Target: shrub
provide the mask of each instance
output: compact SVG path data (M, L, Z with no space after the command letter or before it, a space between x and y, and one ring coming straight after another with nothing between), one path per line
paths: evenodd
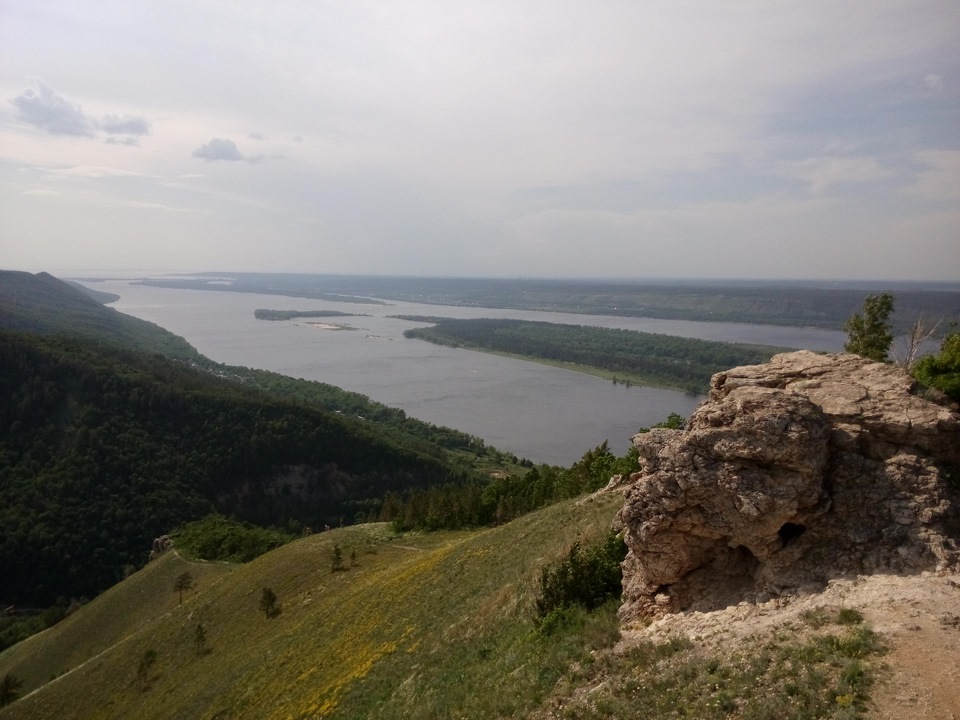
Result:
M157 659L157 654L155 650L149 649L142 654L139 660L136 673L136 680L139 688L142 692L149 688L152 671Z
M619 535L610 532L606 540L595 546L584 548L577 542L572 546L566 558L555 566L542 568L539 581L540 588L535 602L538 627L546 631L565 620L565 609L578 605L589 611L595 609L611 599L619 598L622 593L622 574L621 563L626 554L626 545Z
M935 388L943 392L954 401L960 402L960 332L952 332L943 339L939 354L923 357L914 364L913 376L920 382L929 387Z
M272 529L265 529L249 523L236 521L217 514L211 514L201 520L186 524L174 532L175 545L183 553L193 558L214 561L247 562L292 540L294 536Z
M264 587L262 591L259 602L259 608L264 613L267 618L273 618L279 615L281 610L277 603L277 598L272 589Z
M18 699L20 690L22 686L22 682L18 677L8 672L0 681L0 707L7 705Z

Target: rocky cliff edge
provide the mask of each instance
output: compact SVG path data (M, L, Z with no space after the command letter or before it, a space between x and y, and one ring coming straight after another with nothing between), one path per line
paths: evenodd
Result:
M960 420L955 404L932 402L914 394L913 380L897 367L849 355L826 355L803 351L775 356L769 364L736 368L713 376L710 397L693 414L685 431L658 429L634 437L642 470L630 477L618 523L622 523L629 552L624 564L624 620L685 610L713 610L746 600L759 602L798 591L818 591L831 579L858 574L956 571L960 566Z

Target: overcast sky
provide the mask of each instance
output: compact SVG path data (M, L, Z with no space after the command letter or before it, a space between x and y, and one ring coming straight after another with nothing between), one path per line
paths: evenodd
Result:
M146 269L155 271L244 270L471 276L814 278L960 280L960 4L957 0L653 1L406 1L0 0L0 268L27 270Z

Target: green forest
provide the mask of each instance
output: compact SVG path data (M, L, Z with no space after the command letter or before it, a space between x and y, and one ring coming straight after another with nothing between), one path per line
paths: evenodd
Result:
M558 363L569 363L579 369L599 370L619 380L680 389L696 394L707 393L712 374L732 367L766 362L782 348L715 342L627 330L508 319L451 319L405 316L404 319L437 323L433 327L415 328L404 332L404 337L421 339L447 346L496 352Z
M24 272L0 270L0 328L46 335L83 336L96 341L140 350L149 353L159 353L165 356L199 365L210 362L185 340L153 323L141 320L106 307L85 292L63 282L47 273L32 274Z
M616 456L605 442L587 452L569 468L526 462L527 472L510 475L501 473L488 480L409 489L399 493L388 493L381 511L381 519L391 521L395 530L451 530L501 524L553 503L598 490L606 485L614 475L631 475L639 466L637 450L631 447L623 456ZM669 417L652 427L676 430L685 428L685 419L674 412ZM639 428L638 433L648 432L650 428Z
M0 392L6 401L0 409L0 477L0 524L6 529L0 543L0 574L4 576L3 602L50 605L59 596L93 595L121 578L124 566L142 564L153 538L188 520L216 511L264 525L337 525L377 513L384 493L415 486L465 481L473 471L455 463L426 436L417 440L424 453L402 443L401 428L384 435L371 424L290 399L272 396L262 389L212 376L163 358L117 348L103 348L77 338L39 337L5 332L0 335Z

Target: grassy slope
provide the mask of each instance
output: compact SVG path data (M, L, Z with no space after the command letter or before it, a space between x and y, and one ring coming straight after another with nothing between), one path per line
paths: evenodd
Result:
M605 535L621 499L617 493L557 504L497 528L469 532L395 535L383 524L348 527L304 538L243 566L191 565L171 554L117 586L51 630L0 655L0 671L28 679L23 691L69 664L76 668L0 711L0 718L171 718L219 720L243 718L529 718L656 718L712 720L862 719L883 644L851 607L815 608L765 634L714 644L707 638L636 641L611 651L620 631L612 603L588 616L575 610L548 635L535 632L531 612L540 567L565 555L573 541L591 544ZM172 583L186 567L194 573L199 585L178 607ZM257 608L263 587L273 588L283 612L270 620ZM137 662L148 649L157 653L147 689L136 684ZM348 562L355 552L357 564L340 573L330 569L335 542ZM209 652L197 654L193 635L199 622L205 629Z
M0 655L0 675L10 672L25 680L25 695L40 678L61 672L66 664L80 666L1 711L0 717L270 718L324 716L336 710L336 717L489 717L534 708L548 692L578 650L531 639L530 607L539 566L561 556L577 538L589 542L605 534L621 499L616 494L581 503L561 503L498 528L471 532L392 536L384 525L358 526L310 536L221 575L199 577L198 587L178 608L172 587L185 562L168 558L132 576L51 630ZM159 655L148 690L140 693L133 680L140 655L152 648ZM271 621L258 610L261 588L274 589L283 613ZM330 571L333 543L340 543L347 561L355 551L358 565L342 573ZM192 643L197 623L204 624L210 653L197 657ZM605 613L606 633L615 632L612 612ZM222 566L207 566L202 572L219 573ZM97 659L80 665L83 656Z
M14 674L24 681L23 694L75 668L177 608L178 596L172 589L175 577L188 571L198 587L203 588L233 569L227 564L191 563L170 552L141 569L52 628L26 639L0 656L0 675L10 671L10 663L16 664Z

